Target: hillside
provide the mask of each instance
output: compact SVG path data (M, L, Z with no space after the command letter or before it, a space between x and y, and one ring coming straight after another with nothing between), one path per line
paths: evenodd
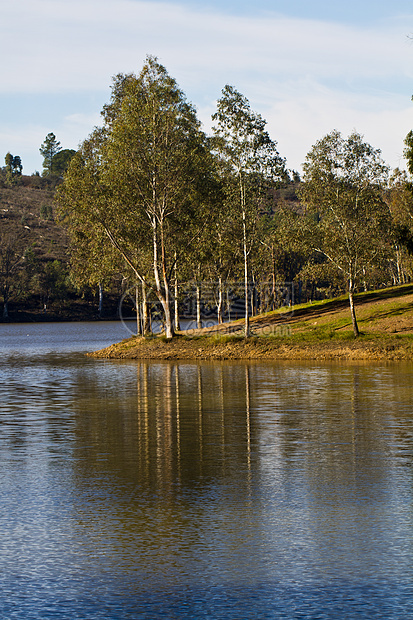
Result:
M413 285L406 285L356 295L356 308L361 334L356 340L353 335L347 300L345 296L330 300L297 306L287 311L283 309L252 318L251 325L253 336L246 341L242 336L242 320L203 330L193 330L189 333L182 332L171 341L166 341L163 336L141 338L133 337L95 353L94 357L103 358L134 359L253 359L264 359L373 360L413 360Z
M0 229L2 234L25 231L27 243L32 246L39 259L44 260L67 260L67 252L68 242L66 233L55 221L53 209L54 190L21 186L10 188L0 188Z
M0 322L7 321L17 322L34 321L116 319L118 315L118 305L125 291L124 274L119 272L108 280L104 293L103 310L99 314L98 299L98 287L83 286L81 292L75 288L69 274L69 240L66 230L57 221L54 203L55 190L60 181L57 177L49 178L36 175L30 176L21 175L12 186L6 184L0 169ZM275 191L269 214L279 205L289 205L293 211L298 209L296 190L297 182Z
M56 219L54 201L55 189L52 183L41 177L30 177L22 176L18 185L10 187L0 184L0 309L3 304L4 285L9 287L8 317L0 317L0 321L90 320L98 318L97 291L84 290L80 295L74 288L69 278L69 239L66 231ZM116 317L117 312L118 292L111 292L105 296L104 318Z

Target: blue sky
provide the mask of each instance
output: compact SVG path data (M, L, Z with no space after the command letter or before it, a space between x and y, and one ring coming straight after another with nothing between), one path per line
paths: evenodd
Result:
M1 0L0 43L0 166L7 151L21 156L26 175L43 168L39 148L47 133L54 132L64 148L76 148L100 120L99 111L109 98L112 75L121 72L139 72L147 54L156 55L196 107L205 129L209 131L216 100L226 83L233 85L249 99L253 109L267 119L269 131L290 168L299 169L313 143L334 128L347 133L357 129L374 147L382 149L384 158L392 167L403 166L403 138L413 126L413 39L413 5L411 1L353 0L337 3L312 0L254 0L163 1L117 0L21 0L14 2Z

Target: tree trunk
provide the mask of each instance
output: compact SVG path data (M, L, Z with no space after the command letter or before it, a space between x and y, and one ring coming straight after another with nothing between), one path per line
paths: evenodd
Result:
M170 305L169 295L166 295L166 299L162 302L164 311L165 319L165 334L167 339L172 339L174 334L172 319L172 315Z
M274 247L272 243L271 247L272 267L272 311L276 310L276 302L275 304L276 298L276 269L274 251Z
M171 307L171 299L170 295L169 282L167 276L166 262L165 249L163 228L161 225L161 246L162 268L163 281L165 294L165 303L164 307L165 315L165 330L167 339L172 339L174 332L172 316Z
M139 336L142 335L141 316L140 308L139 291L138 284L136 284L135 289L135 298L136 316L137 334L135 335Z
M223 322L222 312L223 302L222 277L221 279L221 275L218 280L218 290L217 311L217 318L218 324L222 324Z
M397 284L401 284L405 283L405 280L401 265L401 260L400 253L398 245L395 246L396 257L397 277Z
M9 318L8 309L8 301L6 300L4 301L3 312L3 319L7 319Z
M165 256L163 240L161 239L161 254L162 272L164 291L162 288L159 275L158 254L158 244L156 223L153 223L153 267L156 286L156 294L163 308L165 321L165 334L167 339L172 339L174 333L173 329L172 316L170 304L171 302L170 298L169 283L166 274ZM162 230L161 232L161 236L162 238Z
M200 283L196 281L196 314L197 328L201 329L202 327L201 312L201 296Z
M99 287L98 292L99 296L98 307L98 312L99 318L102 318L103 312L103 287L101 283L99 283Z
M248 267L246 246L245 239L244 242L244 283L245 305L245 321L244 334L246 339L250 336L249 315L249 301L248 278Z
M179 311L178 294L178 285L177 274L176 255L176 251L175 253L174 278L174 313L175 327L175 331L180 331Z
M248 262L247 239L246 219L245 200L245 195L243 183L240 176L240 182L241 204L242 212L243 234L243 243L244 265L244 283L245 305L245 320L244 335L247 339L250 335L249 310L248 280Z
M351 316L354 335L356 337L360 336L359 335L359 330L356 317L355 310L354 300L353 296L354 290L354 284L352 279L350 277L349 284L349 301Z
M148 311L148 307L147 300L146 290L144 282L141 282L142 305L142 335L147 335L150 331L151 327L151 323Z

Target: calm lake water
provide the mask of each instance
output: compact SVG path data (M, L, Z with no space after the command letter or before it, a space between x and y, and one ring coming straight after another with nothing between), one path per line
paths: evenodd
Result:
M5 619L213 619L413 619L413 365L258 363L208 363L128 362L93 360L83 354L128 336L121 323L0 325L0 618Z

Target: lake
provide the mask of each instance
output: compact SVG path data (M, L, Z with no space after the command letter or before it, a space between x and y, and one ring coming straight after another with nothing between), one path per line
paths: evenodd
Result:
M0 618L5 619L213 619L413 619L413 364L311 363L148 362L91 360L84 354L129 336L121 322L0 325L0 558Z

